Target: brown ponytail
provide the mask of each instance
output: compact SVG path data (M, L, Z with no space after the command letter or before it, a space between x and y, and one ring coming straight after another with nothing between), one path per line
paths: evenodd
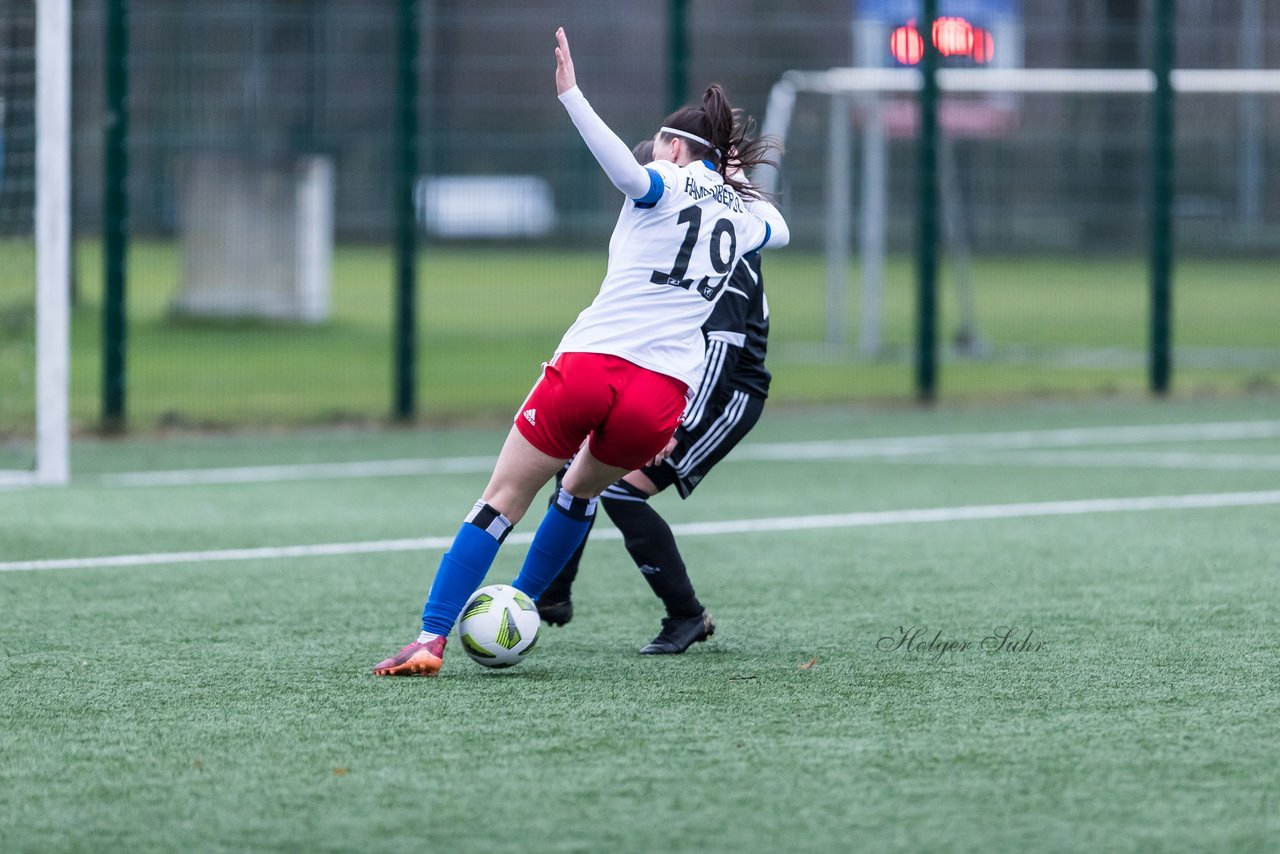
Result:
M712 143L711 149L696 141L681 136L693 157L712 161L726 183L741 195L751 198L761 198L762 194L739 176L729 177L728 170L745 170L761 164L777 165L770 155L781 149L773 140L754 136L755 121L731 106L721 84L713 83L704 91L701 105L685 105L664 119L663 125L698 136ZM672 138L672 134L663 134L663 138Z

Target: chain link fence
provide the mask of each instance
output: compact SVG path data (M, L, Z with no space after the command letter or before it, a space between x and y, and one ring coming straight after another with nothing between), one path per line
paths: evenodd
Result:
M131 427L204 427L382 420L392 410L393 374L397 4L342 0L229 2L84 0L75 17L75 218L77 230L73 413L79 426L92 428L100 416L105 93L105 25L110 14L128 15L127 405ZM554 98L552 32L561 23L570 33L581 85L601 116L628 142L650 136L669 109L672 78L685 74L687 100L718 79L738 105L763 120L771 88L791 69L822 70L860 62L856 23L878 14L896 27L907 21L910 3L643 2L628 4L481 4L419 0L416 15L418 286L417 416L431 420L503 416L521 399L563 331L598 288L618 199ZM945 95L941 106L942 398L1143 393L1146 383L1150 99L1140 94L1060 93L986 97ZM765 261L773 324L774 398L787 403L910 398L917 177L910 97L887 96L881 172L867 172L866 102L855 100L835 120L824 99L799 97L789 127L779 189L795 244ZM1274 391L1280 379L1280 95L1205 93L1177 96L1175 152L1175 391ZM1026 68L1139 69L1150 65L1151 21L1143 2L970 2L941 6L995 32L994 55ZM1176 65L1181 68L1266 68L1280 62L1280 17L1256 1L1178 3ZM831 139L840 123L849 139L846 293L830 291ZM878 341L869 348L863 229L874 219L883 227ZM675 63L668 49L680 14L688 50ZM877 174L885 200L868 208L868 188Z

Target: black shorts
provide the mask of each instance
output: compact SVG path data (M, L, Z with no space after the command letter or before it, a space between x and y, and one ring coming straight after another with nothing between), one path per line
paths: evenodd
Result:
M677 445L672 455L660 465L644 467L641 471L653 481L660 491L674 484L683 498L687 498L711 469L733 449L757 422L764 408L764 399L735 389L729 400L715 410L704 413L695 427L687 430L682 426L676 430Z

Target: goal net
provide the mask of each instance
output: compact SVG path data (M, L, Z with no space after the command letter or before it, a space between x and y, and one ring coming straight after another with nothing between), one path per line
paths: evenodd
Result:
M1080 369L1127 367L1140 377L1146 356L1153 73L1144 69L940 68L938 163L943 358ZM788 72L773 86L762 129L786 144L780 167L755 176L767 189L779 191L794 238L823 250L826 271L820 329L810 332L825 352L879 358L908 357L912 332L920 74L914 68L839 68ZM1280 311L1280 298L1258 278L1280 252L1275 230L1280 209L1280 71L1205 69L1172 72L1176 119L1173 215L1179 264L1175 295L1175 339L1180 367L1231 366L1265 375L1280 368L1278 339L1250 316L1265 307Z
M64 482L68 477L68 411L69 156L70 144L69 82L69 0L13 0L0 20L0 485Z

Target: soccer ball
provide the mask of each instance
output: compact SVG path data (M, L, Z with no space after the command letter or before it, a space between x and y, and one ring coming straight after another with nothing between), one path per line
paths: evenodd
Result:
M539 613L533 600L517 588L507 585L489 585L478 589L464 607L458 631L463 648L473 660L486 667L497 668L511 667L523 660L536 644L540 623Z

